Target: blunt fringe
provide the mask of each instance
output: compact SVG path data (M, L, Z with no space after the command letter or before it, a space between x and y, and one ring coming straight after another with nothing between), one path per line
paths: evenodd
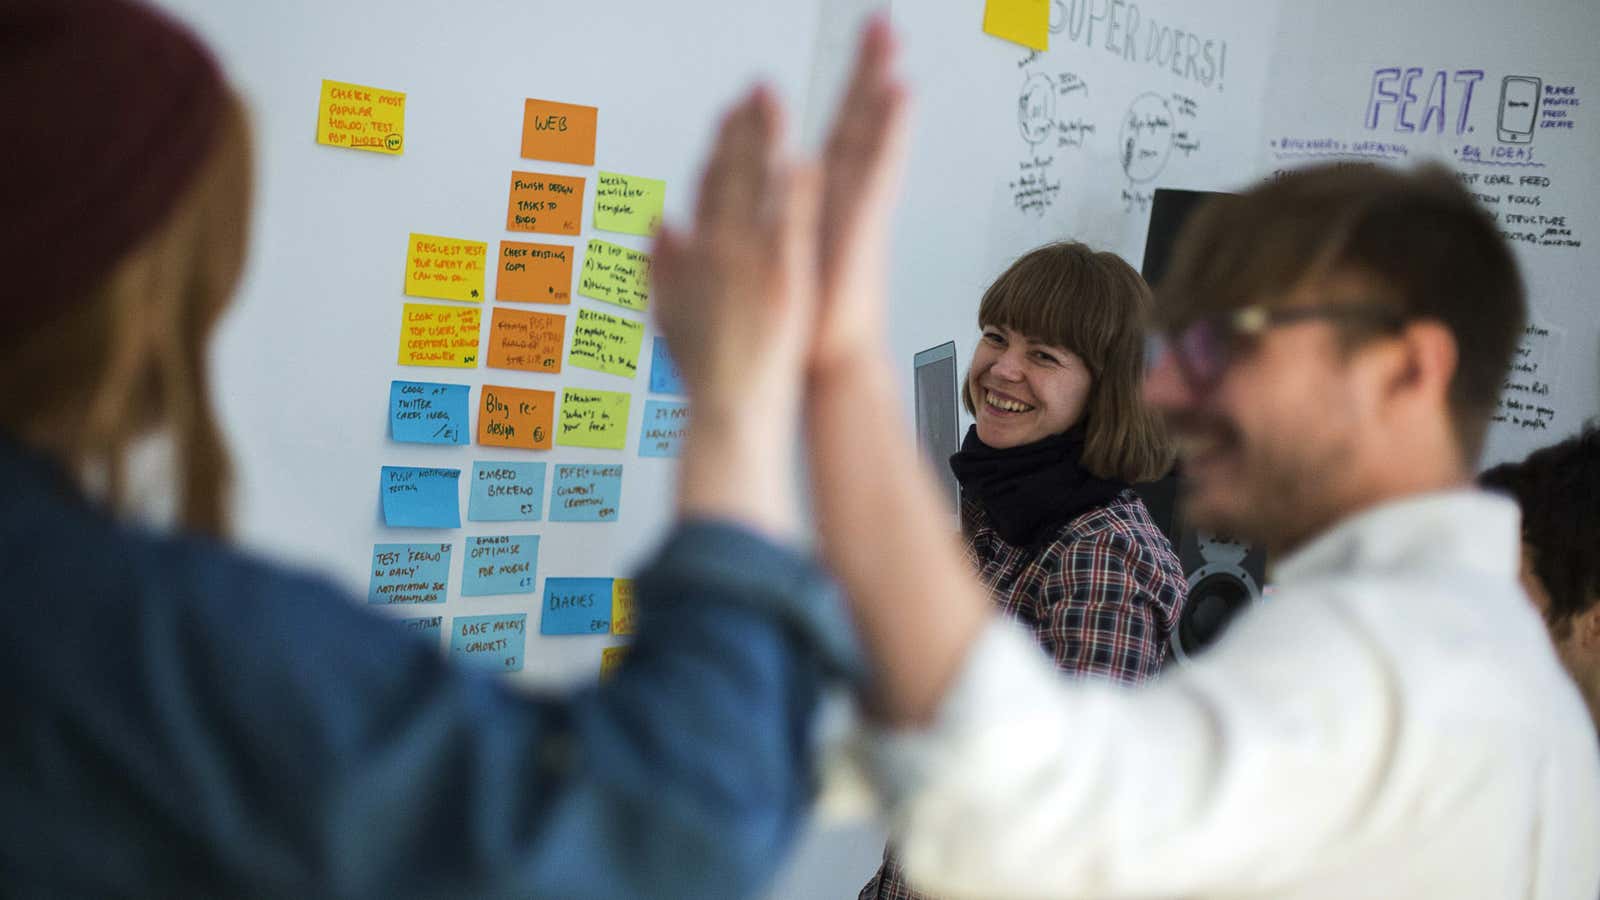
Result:
M979 327L1002 326L1076 353L1093 375L1085 411L1086 440L1082 464L1096 476L1135 483L1158 479L1169 471L1175 458L1161 421L1143 401L1145 327L1152 302L1151 291L1137 271L1112 252L1097 251L1079 242L1063 241L1040 246L1017 259L985 292L978 313ZM976 412L966 380L962 382L962 401L970 415Z

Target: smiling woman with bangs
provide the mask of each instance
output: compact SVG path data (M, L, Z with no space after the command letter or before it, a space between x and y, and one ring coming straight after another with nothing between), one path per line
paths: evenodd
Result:
M1130 485L1159 478L1171 467L1172 454L1160 423L1143 402L1144 326L1152 295L1142 278L1121 258L1076 242L1057 242L1032 250L1013 263L987 290L978 309L980 336L962 391L963 404L976 420L950 464L963 490L961 521L970 559L998 607L1029 627L1062 671L1138 685L1159 672L1186 596L1186 582L1174 550ZM904 900L921 896L908 886L897 862L887 852L883 867L861 891L861 900Z

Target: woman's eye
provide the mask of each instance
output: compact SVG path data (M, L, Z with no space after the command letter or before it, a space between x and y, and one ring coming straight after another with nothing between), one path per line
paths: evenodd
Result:
M1060 365L1059 360L1051 354L1041 351L1035 351L1034 357L1041 362L1054 365Z
M997 345L1003 345L1005 342L1003 337L999 334L995 332L985 332L982 337L986 342Z

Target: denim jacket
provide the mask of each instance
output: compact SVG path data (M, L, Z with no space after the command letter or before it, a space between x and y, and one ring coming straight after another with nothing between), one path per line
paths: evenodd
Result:
M21 896L620 897L746 897L766 884L795 837L813 794L812 712L828 679L853 669L853 646L832 592L810 561L729 524L681 524L638 577L639 624L629 660L608 683L559 696L530 696L493 677L452 667L436 651L319 579L276 568L204 539L155 535L119 524L83 499L53 467L0 439L0 577L7 616L0 637L0 876L5 892Z

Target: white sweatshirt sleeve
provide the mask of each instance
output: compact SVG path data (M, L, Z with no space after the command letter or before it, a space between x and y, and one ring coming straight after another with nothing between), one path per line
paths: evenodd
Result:
M1395 674L1380 645L1330 604L1300 604L1292 611L1274 603L1237 623L1222 643L1196 662L1141 690L1066 679L1052 669L1029 636L1013 623L998 621L976 643L934 724L924 732L868 732L856 749L858 763L880 792L902 861L917 885L950 897L1153 897L1192 893L1265 891L1301 881L1373 813L1374 798L1405 789L1391 770L1401 702Z

